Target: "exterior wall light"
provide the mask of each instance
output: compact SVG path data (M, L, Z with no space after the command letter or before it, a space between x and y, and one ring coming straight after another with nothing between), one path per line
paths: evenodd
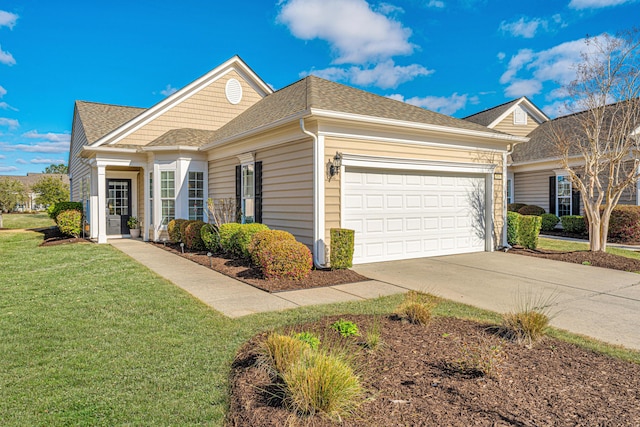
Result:
M338 152L337 151L330 165L329 170L329 177L330 179L336 175L338 175L340 172L342 164L342 153Z

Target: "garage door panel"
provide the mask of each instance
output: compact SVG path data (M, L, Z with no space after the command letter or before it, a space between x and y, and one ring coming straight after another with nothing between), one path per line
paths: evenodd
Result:
M483 225L479 223L484 214L473 213L474 200L484 200L484 178L480 176L458 176L408 172L347 169L344 179L343 226L355 230L354 263L361 263L479 251L485 249Z

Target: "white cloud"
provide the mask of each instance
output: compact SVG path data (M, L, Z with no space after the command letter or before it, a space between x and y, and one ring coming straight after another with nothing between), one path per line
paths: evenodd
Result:
M16 129L20 126L18 121L19 120L0 117L0 126L4 126L9 128L10 129Z
M561 100L557 100L547 105L542 108L543 112L548 116L552 118L568 114L569 112L566 105L565 101Z
M503 52L499 52L497 55L497 57L499 61L503 61L505 59L506 55L507 54Z
M383 89L394 88L401 84L420 76L427 76L435 72L426 68L418 64L413 64L406 66L396 65L393 60L388 60L378 64L372 68L365 68L354 66L347 68L333 67L301 73L302 77L310 74L330 80L337 81L346 81L352 84L360 86L375 86Z
M66 163L66 161L61 159L57 159L45 158L36 157L30 161L30 163L35 164L55 164Z
M36 130L32 130L22 134L22 137L33 139L39 139L48 141L53 142L61 142L70 143L70 133L54 133L50 132L42 134Z
M14 161L18 164L25 165L23 164L28 164L28 162L26 160L19 158Z
M7 94L7 90L3 87L0 84L0 98L1 98L5 95Z
M443 1L439 0L430 0L428 4L427 3L427 7L432 8L436 8L441 9L445 7L445 3Z
M571 0L568 7L575 9L595 9L621 5L627 3L631 3L636 0Z
M527 20L523 17L514 22L508 23L506 21L502 21L500 25L500 30L506 33L510 33L514 37L533 38L538 30L539 29L547 29L548 25L547 21L539 18L535 18Z
M15 65L16 63L15 59L14 58L11 53L2 50L1 45L0 46L0 63L2 63L6 65Z
M165 88L166 89L161 90L160 93L161 94L165 96L167 96L171 95L179 90L173 87L169 84L167 84Z
M2 155L0 155L0 161L2 159L6 159L6 156Z
M370 5L365 0L291 0L284 3L277 18L279 22L287 26L295 37L305 40L321 39L327 41L335 55L334 64L362 64L390 58L396 55L410 55L416 46L408 41L413 32L399 22L371 9Z
M542 90L542 84L540 81L533 79L527 80L515 80L511 82L509 86L505 90L505 96L516 98L524 96L532 96L538 93Z
M393 5L388 3L380 3L378 6L377 10L381 13L385 15L404 13L405 12L403 8L398 6Z
M25 144L2 145L1 148L7 151L19 151L37 153L47 153L52 154L61 153L65 153L69 151L69 141L61 141L59 142L39 142L33 145Z
M18 168L14 166L0 166L0 172L11 172L18 171Z
M460 95L455 93L448 97L427 96L425 97L414 97L406 99L401 94L394 94L387 96L388 98L404 102L416 106L424 108L444 114L450 115L466 107L467 103L477 104L479 101L477 97L466 94Z
M15 14L1 10L0 11L0 27L6 26L7 27L11 29L14 27L19 16Z
M8 104L9 103L4 102L0 102L0 109L7 110L17 111L19 110L15 108Z

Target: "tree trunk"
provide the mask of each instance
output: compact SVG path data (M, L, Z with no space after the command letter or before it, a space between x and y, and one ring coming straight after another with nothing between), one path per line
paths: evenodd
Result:
M602 251L601 247L602 243L601 240L601 234L600 221L599 219L593 218L593 220L589 222L589 233L590 251Z

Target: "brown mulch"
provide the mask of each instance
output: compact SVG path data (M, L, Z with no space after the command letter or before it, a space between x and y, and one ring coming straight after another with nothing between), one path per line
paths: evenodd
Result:
M503 342L484 325L471 321L449 318L438 318L426 327L409 324L389 317L380 319L383 347L374 351L365 350L352 339L350 344L365 391L365 401L353 415L343 418L342 426L566 426L635 426L640 424L640 365L600 355L565 342L547 338L530 349L511 342ZM294 425L333 426L337 424L321 417L304 418L293 414L277 399L278 390L264 368L258 364L258 346L267 334L261 334L249 341L238 353L232 367L230 407L227 422L229 426L257 427ZM461 372L456 366L464 342L484 346L501 345L503 358L491 377ZM327 327L338 317L321 319L315 324L297 327L296 331L319 331L320 336L334 332ZM366 316L341 316L357 323L362 331L370 326L373 318Z
M549 250L531 250L516 246L507 252L510 253L529 256L549 259L580 264L632 272L640 272L640 260L625 257L608 253L601 252L581 251L576 251L568 252Z
M76 238L65 235L62 234L57 227L51 227L49 228L34 229L34 230L43 234L44 238L43 242L38 246L54 246L66 244L83 243L92 243L89 239L81 238Z
M209 259L205 252L189 252L185 249L184 255L179 246L174 244L150 243L156 246L171 252L207 267L211 264L211 268L223 274L268 292L274 292L315 288L365 281L370 279L351 270L321 270L313 269L308 277L302 280L280 279L274 279L268 280L264 279L259 269L251 265L248 260L238 259L216 254Z

